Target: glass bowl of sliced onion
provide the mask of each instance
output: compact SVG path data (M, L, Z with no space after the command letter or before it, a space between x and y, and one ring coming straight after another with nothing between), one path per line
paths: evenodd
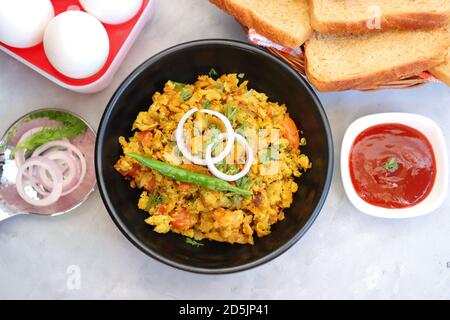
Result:
M0 220L20 214L34 214L52 216L68 212L83 203L94 190L96 183L94 163L94 152L96 135L94 131L85 120L70 112L58 109L40 109L24 116L15 122L6 132L0 142Z

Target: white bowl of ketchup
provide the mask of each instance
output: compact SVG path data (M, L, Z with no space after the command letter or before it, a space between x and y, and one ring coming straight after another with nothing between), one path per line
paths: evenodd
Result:
M363 117L353 122L345 133L341 149L341 174L345 191L349 199L356 208L362 212L369 215L384 218L398 219L415 217L427 214L434 211L441 206L445 199L448 191L448 159L446 143L442 132L438 125L429 118L419 115L407 113L383 113Z

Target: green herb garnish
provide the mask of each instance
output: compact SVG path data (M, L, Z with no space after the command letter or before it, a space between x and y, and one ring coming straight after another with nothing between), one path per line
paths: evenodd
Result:
M176 82L172 81L173 85L174 84L176 92L177 91L181 91L185 88L186 84L178 82Z
M185 240L186 243L196 247L198 247L196 248L200 247L205 245L201 243L196 241L197 240L191 239L193 238L186 237Z
M229 165L228 171L225 173L229 175L234 175L239 173L239 171L240 171L238 166L234 164L230 164L232 165Z
M223 84L219 82L216 83L216 88L222 90L220 91L224 91L225 88Z
M218 142L219 138L220 130L219 130L216 128L212 128L210 129L211 133L211 137L208 141L203 144L204 148L205 148L212 144L216 144Z
M238 165L232 164L227 164L226 159L223 160L217 164L216 165L217 169L223 173L226 174L230 175L234 175L240 172L240 169Z
M213 68L211 68L208 74L211 78L215 76L219 76L218 75L217 71Z
M279 160L279 153L275 151L277 150L272 150L272 148L268 148L268 149L261 152L259 156L259 160L260 160L262 164L266 165L268 162L273 160L274 161Z
M248 177L244 177L236 181L236 186L243 189L250 190L251 186L252 187L254 183L255 182L251 181Z
M183 102L184 102L190 99L191 98L193 93L192 92L190 89L183 89L181 93L181 98Z
M384 169L391 173L393 173L398 170L398 163L397 158L393 157L389 159L383 166Z
M164 200L163 196L158 193L157 191L153 190L152 192L148 194L149 198L147 204L147 210L150 208L152 208L164 202Z
M228 166L226 162L226 159L223 159L222 161L217 164L216 165L217 169L224 173L228 172L227 171L227 166Z
M26 139L15 147L12 153L13 156L18 150L25 150L28 154L45 143L52 141L75 137L80 135L86 131L87 125L77 117L68 113L57 111L43 111L32 114L23 120L28 121L40 118L46 118L61 122L62 126L59 128L45 128Z
M236 132L242 135L245 135L245 131L246 131L249 125L249 122L248 121L244 121L241 125L237 127Z
M211 102L208 100L207 100L203 102L202 105L204 109L210 109L211 107Z
M226 106L226 116L230 121L234 121L235 116L240 112L239 108L233 108L233 106L232 102L229 101Z

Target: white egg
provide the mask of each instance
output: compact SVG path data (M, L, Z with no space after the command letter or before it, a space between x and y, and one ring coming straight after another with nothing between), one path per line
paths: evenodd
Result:
M120 24L130 20L134 17L142 6L143 0L80 0L81 4L85 10L95 16L101 21L107 24Z
M44 46L45 52L51 64L60 72L68 77L76 79L83 79L91 76L100 71L105 64L108 58L110 45L108 35L103 25L93 16L88 13L80 11L68 11L57 15L48 25L44 37Z
M50 0L0 0L0 41L10 46L18 48L25 48L32 47L42 42L45 29L50 20L54 17L54 9Z

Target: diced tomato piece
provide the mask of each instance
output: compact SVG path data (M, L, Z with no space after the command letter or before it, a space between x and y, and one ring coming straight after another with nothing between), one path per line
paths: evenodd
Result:
M181 231L188 230L190 227L190 215L188 211L188 210L183 208L183 209L177 211L172 215L173 221L171 222L174 229Z
M132 177L135 178L139 175L138 174L135 170L131 169L133 170L129 170L127 173L127 175Z
M300 140L298 130L296 125L294 121L288 116L286 116L283 121L282 123L283 127L283 136L288 140L291 147L295 149L299 148L300 142Z
M138 133L138 138L143 146L149 148L151 145L151 135L150 131L143 131Z
M154 188L156 186L156 182L155 179L152 179L150 180L146 183L144 187L147 191L151 192Z
M187 192L191 190L192 186L192 184L184 182L180 182L179 186L181 190L182 191Z
M159 210L159 213L163 214L167 213L167 208L163 205L160 206L158 212Z

